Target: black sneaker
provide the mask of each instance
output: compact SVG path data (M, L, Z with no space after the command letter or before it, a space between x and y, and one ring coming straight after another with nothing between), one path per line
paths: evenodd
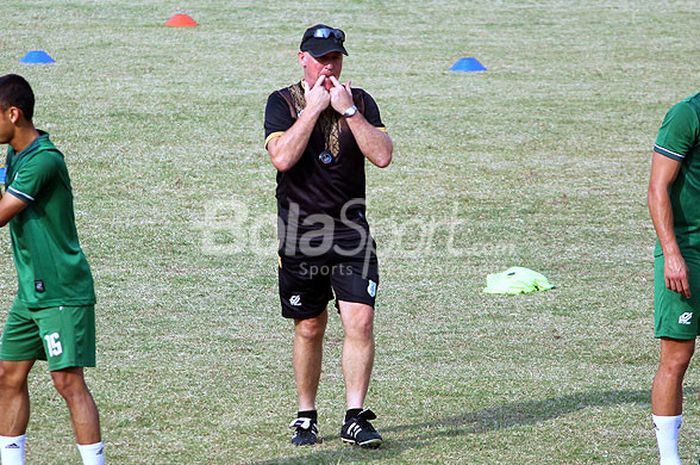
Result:
M317 421L310 418L300 417L293 420L288 427L295 429L291 439L292 444L297 446L312 445L318 443L318 426Z
M372 420L376 419L376 415L369 409L363 409L360 413L346 421L341 428L341 438L344 442L369 448L377 448L382 444L383 440L381 436L371 424L368 420Z

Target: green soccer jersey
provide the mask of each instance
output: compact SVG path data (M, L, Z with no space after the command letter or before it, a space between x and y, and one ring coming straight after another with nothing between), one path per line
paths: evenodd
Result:
M670 194L674 223L674 229L678 244L683 253L689 253L700 254L700 93L680 101L668 111L660 128L654 146L654 151L681 163L680 170L670 190ZM661 254L661 247L657 240L656 255Z
M7 155L6 168L6 194L13 195L30 205L10 220L9 227L14 258L18 279L18 289L17 298L29 308L43 308L62 305L90 305L95 303L93 280L90 269L79 243L75 223L71 185L63 155L50 140L47 133L40 131L40 136L18 154L10 145Z

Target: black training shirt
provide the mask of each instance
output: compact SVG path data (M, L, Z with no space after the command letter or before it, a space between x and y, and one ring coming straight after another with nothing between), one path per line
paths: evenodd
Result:
M344 205L349 204L345 218L368 229L365 217L365 158L358 146L344 118L329 106L320 117L314 128L305 151L297 163L286 172L278 172L276 195L278 206L278 215L286 231L296 231L300 234L323 227L309 215L321 214L333 218L335 225L334 236L339 236L351 229L342 221L341 214ZM273 138L279 136L293 125L305 105L301 82L274 92L268 97L265 113L265 146ZM373 98L361 88L352 89L354 103L371 125L384 130L377 105Z

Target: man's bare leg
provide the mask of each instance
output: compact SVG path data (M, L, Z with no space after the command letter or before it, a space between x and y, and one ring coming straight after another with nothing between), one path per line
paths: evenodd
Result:
M24 464L25 434L29 418L30 404L27 380L28 374L34 363L34 359L24 361L0 361L0 459L4 465L13 465Z
M295 320L295 333L293 347L293 363L298 399L299 411L316 410L315 404L321 372L323 341L329 313L325 309L318 317L301 320Z
M17 436L25 434L29 417L29 411L30 407L27 380L28 374L34 364L35 360L28 360L26 361L0 361L0 435L5 436Z
M374 310L370 305L340 301L339 305L345 336L342 357L342 365L346 390L347 409L355 409L362 408L366 397L374 361L375 347L373 331Z
M661 465L677 465L681 463L678 451L678 431L681 425L682 405L682 384L685 373L694 352L695 340L677 340L661 338L661 352L659 365L652 386L652 411L659 448Z
M51 372L52 379L56 389L66 402L69 410L73 429L84 465L104 465L104 446L101 439L99 416L95 402L85 382L83 368L74 367Z

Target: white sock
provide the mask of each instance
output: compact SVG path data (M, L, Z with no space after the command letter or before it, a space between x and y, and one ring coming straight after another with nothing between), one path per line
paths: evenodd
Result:
M25 465L25 451L26 435L21 435L12 437L4 436L0 436L0 458L2 465Z
M654 424L660 456L660 465L682 465L678 451L678 441L679 431L682 421L682 415L674 416L660 416L652 415L652 419Z
M104 442L98 442L98 443L87 445L77 445L84 465L104 465L105 461L104 446Z

